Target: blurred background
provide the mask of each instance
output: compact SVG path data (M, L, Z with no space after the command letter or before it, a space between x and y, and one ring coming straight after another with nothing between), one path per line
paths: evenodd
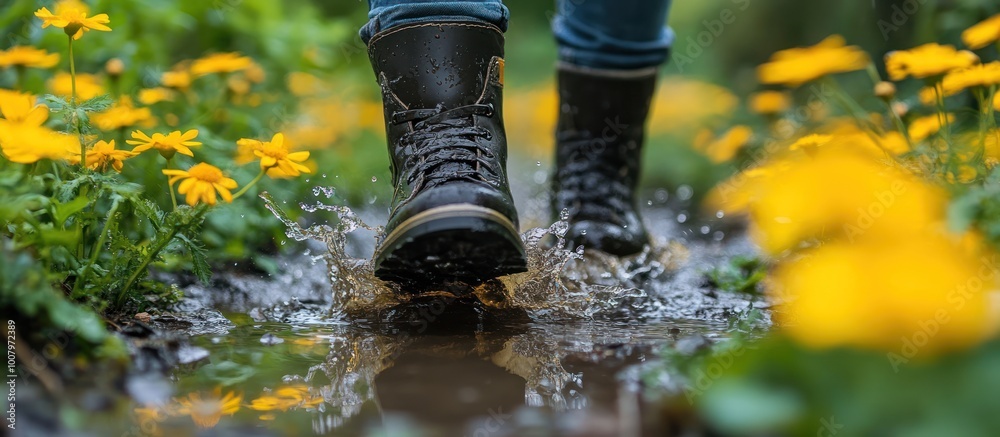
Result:
M159 86L163 72L208 53L236 51L252 57L261 68L254 77L230 78L226 84L199 81L204 88L226 86L232 103L218 129L201 129L207 152L231 157L235 140L243 136L265 138L283 130L295 148L314 151L312 164L318 171L310 178L264 182L263 188L284 199L306 199L315 185L333 186L344 202L356 205L387 205L390 192L379 97L358 28L366 22L367 3L355 0L100 0L91 2L92 9L115 16L114 31L94 36L78 50L78 71L94 74L97 81L115 95L134 95L140 90ZM794 0L722 0L714 2L675 0L669 21L677 36L671 64L666 64L649 127L651 138L646 149L645 186L674 192L686 184L696 203L715 183L732 174L739 160L716 163L691 147L699 134L710 137L735 124L762 126L763 120L749 112L745 97L759 88L754 69L778 49L815 44L830 34L840 34L876 57L895 49L908 48L924 42L958 43L962 29L1000 10L993 0L861 0L830 2L805 2ZM507 0L513 18L507 36L507 66L506 117L512 153L512 173L532 180L528 193L545 191L545 173L551 155L557 102L553 84L555 45L548 28L555 6L549 1ZM254 258L260 268L269 266L267 253L277 251L283 229L259 204L221 208L210 216L206 239L216 259ZM57 51L64 43L62 33L42 31L31 13L45 2L34 0L5 0L0 9L0 34L5 35L4 46L27 43ZM872 100L868 76L847 74L840 82ZM125 171L152 188L165 184L156 172L134 166ZM45 70L26 73L26 88L38 92L50 87ZM104 71L106 62L117 57L127 68L120 77L111 77ZM228 169L242 181L251 178L255 170L238 161ZM805 87L797 91L799 100L816 89ZM182 108L175 108L182 126L186 124ZM529 218L528 225L543 224Z

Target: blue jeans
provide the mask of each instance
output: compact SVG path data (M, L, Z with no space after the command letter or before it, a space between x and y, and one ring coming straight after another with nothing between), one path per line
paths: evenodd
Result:
M673 32L665 26L671 0L557 0L557 12L552 24L552 29L559 47L558 54L560 61L578 66L603 69L638 69L661 65L667 60L674 37ZM369 0L369 21L361 30L361 37L366 43L376 33L399 25L443 21L456 21L489 23L506 32L510 13L500 0Z

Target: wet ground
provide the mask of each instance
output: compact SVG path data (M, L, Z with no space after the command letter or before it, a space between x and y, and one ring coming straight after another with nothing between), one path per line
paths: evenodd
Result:
M86 435L221 435L260 436L363 435L571 436L662 435L679 428L658 409L660 354L680 341L695 344L727 336L727 321L750 307L748 297L707 288L703 273L734 255L754 253L750 242L719 219L700 220L686 207L691 191L684 187L676 191L654 190L644 195L644 215L658 241L654 249L628 260L580 254L547 246L561 230L560 224L525 232L532 272L492 284L496 289L479 292L476 299L434 294L411 300L394 299L372 276L365 257L372 249L374 231L362 224L385 221L378 210L365 210L356 217L346 208L325 206L334 196L321 188L304 206L324 228L291 227L291 237L304 238L302 254L281 261L281 274L271 277L233 271L217 275L210 287L173 277L185 290L185 299L172 313L156 315L131 327L130 344L137 356L136 367L121 383L131 398L69 419ZM545 224L544 174L515 187L526 226ZM20 435L80 435L53 425L57 412L36 410L23 425Z

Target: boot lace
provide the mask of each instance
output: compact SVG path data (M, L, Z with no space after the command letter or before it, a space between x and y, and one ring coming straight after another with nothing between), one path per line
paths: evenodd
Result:
M572 219L585 219L607 221L623 227L627 223L623 215L632 208L633 192L632 186L635 175L631 173L639 164L628 156L610 156L609 149L600 154L590 149L590 142L586 140L579 141L564 141L559 147L566 147L572 159L561 166L555 174L559 185L556 202L558 208L568 208ZM620 145L612 144L607 147L615 147Z
M408 184L414 186L414 192L449 181L462 180L499 187L501 171L496 155L488 146L493 134L488 129L475 125L474 115L491 117L494 113L493 104L472 104L445 110L442 104L433 109L411 109L392 113L392 124L413 123L413 130L401 136L399 145L406 156L403 167L406 171L402 176Z

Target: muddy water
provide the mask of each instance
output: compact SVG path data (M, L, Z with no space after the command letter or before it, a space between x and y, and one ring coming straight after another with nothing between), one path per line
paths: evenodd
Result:
M112 414L80 421L91 435L259 435L263 436L362 435L572 436L663 435L673 427L656 410L656 371L660 354L680 340L725 337L728 319L751 306L747 298L705 288L703 273L735 254L752 253L753 247L737 232L731 234L718 222L693 223L683 199L691 193L653 191L644 210L658 243L638 256L619 259L565 250L558 241L566 223L558 222L524 232L531 271L478 288L468 297L456 298L445 291L403 300L371 275L369 256L381 229L365 224L385 221L376 210L357 213L335 202L333 189L317 188L316 197L296 206L312 214L315 226L287 221L290 240L300 240L309 250L281 262L281 274L271 277L232 273L220 275L211 287L188 283L185 300L174 314L156 317L151 324L182 339L177 367L166 371L166 379L146 376L130 379L125 387L132 397ZM545 223L544 198L535 193L526 195L520 208L528 223ZM288 202L268 201L277 210L290 207Z

